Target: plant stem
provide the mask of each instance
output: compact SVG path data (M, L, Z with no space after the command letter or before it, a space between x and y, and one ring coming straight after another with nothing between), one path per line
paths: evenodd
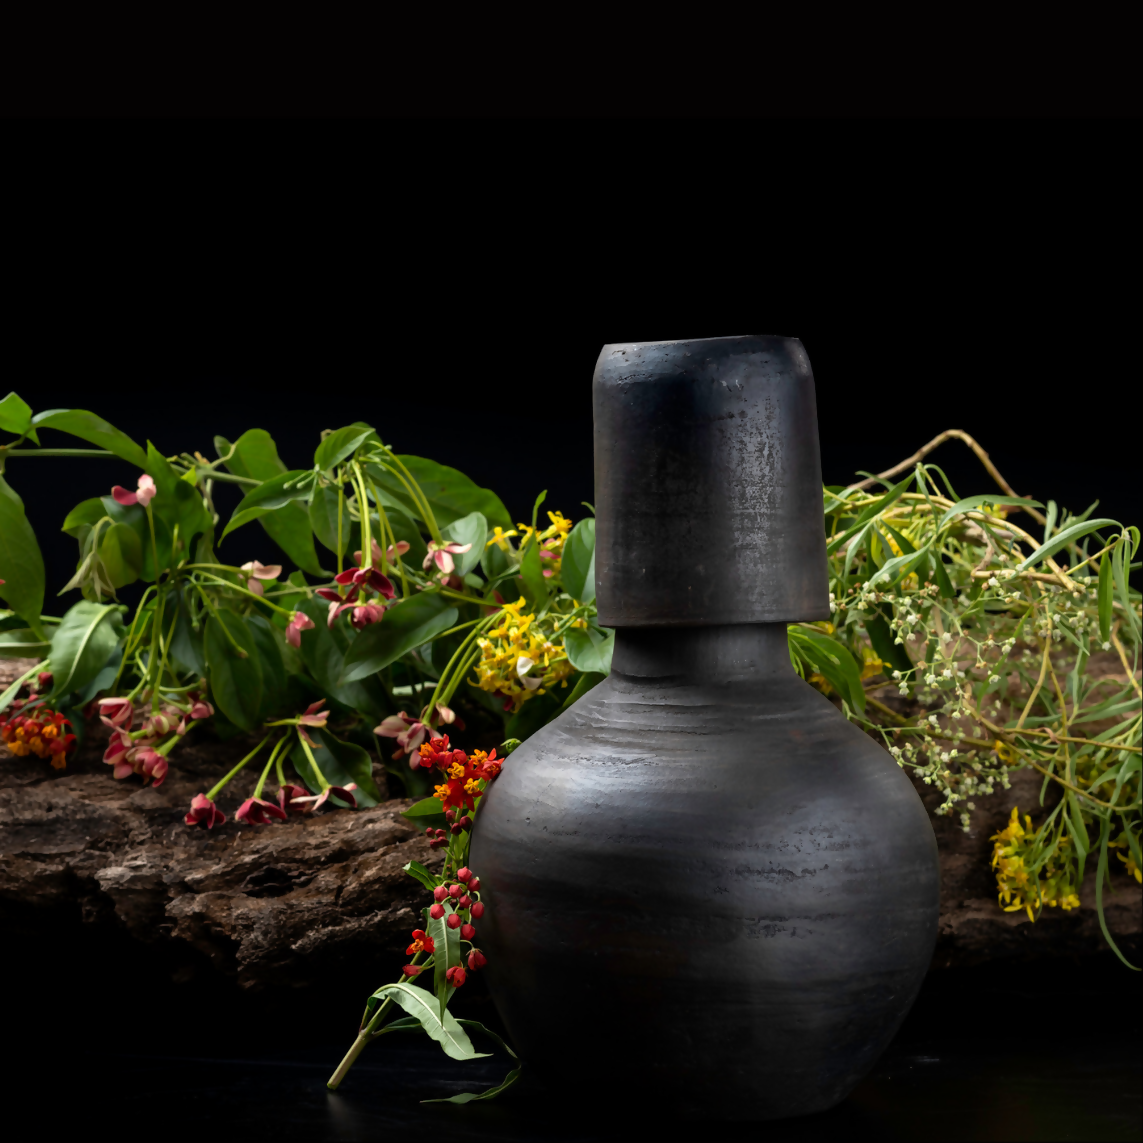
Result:
M1022 727L1042 687L1046 677L1050 661L1051 635L1050 629L1045 636L1045 644L1041 668L1038 680L1018 721L1017 725L1014 729L1018 732Z
M213 787L205 796L212 801L218 794L261 750L272 735L268 734L259 744Z

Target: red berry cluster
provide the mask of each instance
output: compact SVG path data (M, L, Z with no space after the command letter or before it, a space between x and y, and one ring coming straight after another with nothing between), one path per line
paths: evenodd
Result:
M429 915L435 920L446 918L445 923L449 929L458 930L462 940L472 945L476 936L476 929L472 922L481 918L486 910L479 898L480 880L466 867L457 871L457 881L450 885L439 885L433 890L434 903L429 909ZM468 971L475 971L488 963L482 951L473 945L467 956ZM446 977L455 988L465 984L466 970L461 966L452 966L447 970ZM406 965L404 971L407 976L416 976L423 970L423 966ZM424 935L418 930L414 935L414 945L418 936L424 941ZM451 913L446 908L446 904L452 907ZM427 951L433 951L422 943Z

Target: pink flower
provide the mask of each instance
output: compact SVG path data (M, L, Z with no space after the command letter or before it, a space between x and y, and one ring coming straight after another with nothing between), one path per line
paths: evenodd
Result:
M373 731L376 735L397 739L398 748L392 756L395 761L406 752L410 754L410 768L416 769L421 763L417 750L428 734L430 729L422 721L411 718L402 710L398 715L386 717Z
M468 960L469 970L475 970L486 965L487 959L480 949L474 949L469 953Z
M372 561L374 565L382 563L381 547L374 538L372 544ZM396 544L396 554L403 555L408 551L410 546L408 542L399 539ZM394 547L390 544L385 553L385 561L391 564L395 563ZM354 553L355 562L360 566L362 562L362 552L359 550Z
M246 573L248 590L259 596L265 592L259 580L275 580L281 573L282 569L281 565L262 565L259 561L255 560L241 566L241 571Z
M350 585L350 591L343 597L333 588L316 588L316 594L330 601L327 623L331 628L339 613L352 608L351 623L358 631L372 623L380 621L384 614L384 606L375 602L365 603L358 602L361 588L369 588L388 600L395 598L395 590L391 581L371 567L348 570L335 577L335 581L343 586Z
M155 788L161 785L169 769L169 765L166 758L149 746L145 746L138 750L134 758L134 770L146 779L152 779Z
M298 719L299 732L305 741L316 748L320 748L320 744L315 743L302 727L309 726L325 730L330 711L319 711L318 708L324 705L325 699L311 703Z
M157 489L151 476L143 474L138 479L136 492L130 492L117 484L112 490L112 496L120 505L129 506L137 503L146 508L157 493Z
M193 720L199 720L211 717L215 713L212 705L204 700L196 699L193 704L189 716Z
M114 731L124 728L129 729L134 719L134 710L131 702L123 698L105 698L98 700L101 721Z
M303 612L294 612L286 629L285 636L288 643L292 646L300 649L300 636L302 631L311 629L315 626L312 620Z
M347 787L329 786L324 789L321 794L302 797L291 798L291 805L302 804L306 806L306 812L315 811L321 807L331 797L337 797L350 803L352 807L356 808L357 802L350 791L357 789L357 784L351 782Z
M271 817L283 820L288 816L285 810L278 805L262 798L249 797L245 800L235 814L235 819L258 825L269 825Z
M292 805L293 799L306 797L307 792L305 788L286 783L278 790L278 804L285 817L287 811L292 808L297 813L304 813L310 808L306 805Z
M451 556L468 552L472 548L471 544L462 545L448 542L439 544L432 540L428 545L428 553L423 562L423 569L428 570L433 563L446 577L454 571L455 565Z
M115 778L121 778L134 771L128 759L128 754L134 747L135 743L125 731L116 730L112 732L108 746L103 757L104 762L115 767ZM121 774L120 767L126 767Z
M192 801L190 810L186 815L184 819L187 825L203 824L209 829L217 824L221 825L227 820L225 814L221 812L212 800L201 793L196 795Z

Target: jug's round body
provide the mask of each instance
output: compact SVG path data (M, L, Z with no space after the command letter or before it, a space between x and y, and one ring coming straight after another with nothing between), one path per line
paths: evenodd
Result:
M936 842L922 802L892 757L791 670L784 623L684 629L619 630L613 674L514 752L484 799L475 828L470 864L480 877L487 910L478 928L491 989L510 1036L529 1069L584 1098L597 1091L723 1118L771 1118L820 1111L838 1102L872 1066L907 1013L929 964L939 915Z

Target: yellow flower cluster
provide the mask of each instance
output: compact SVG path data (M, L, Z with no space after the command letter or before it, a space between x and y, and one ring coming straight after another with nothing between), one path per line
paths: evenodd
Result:
M470 682L486 692L500 695L511 702L511 711L516 712L531 696L544 694L557 683L566 688L566 679L574 670L561 643L553 643L541 624L537 624L534 614L526 615L520 614L527 601L522 596L516 603L504 605L498 625L477 641L481 655L475 666L476 678Z
M1025 815L1023 826L1020 821L1018 808L1014 807L1007 827L991 837L994 842L992 866L996 872L1000 904L1005 911L1013 912L1025 909L1030 920L1035 921L1035 911L1045 905L1069 910L1080 906L1080 901L1075 891L1070 860L1070 838L1062 838L1056 851L1044 866L1045 877L1041 880L1038 872L1029 871L1025 863L1035 839L1035 832L1029 815Z

